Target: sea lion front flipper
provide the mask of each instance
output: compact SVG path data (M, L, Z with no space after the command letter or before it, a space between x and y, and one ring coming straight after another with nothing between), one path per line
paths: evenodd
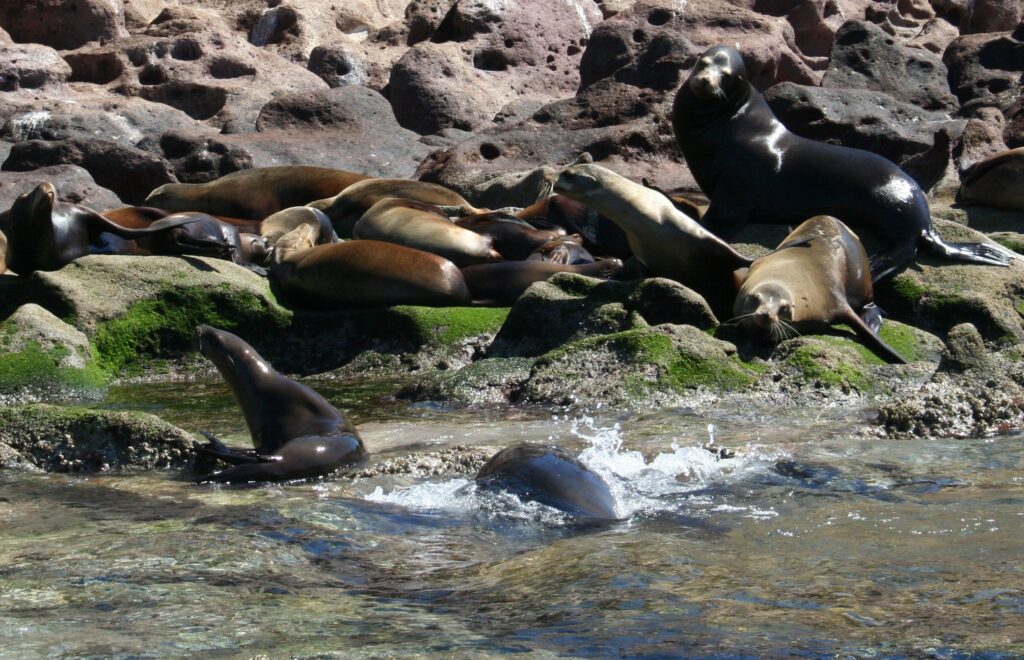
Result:
M878 333L882 323L882 310L871 301L862 307L858 315L873 333Z
M847 307L846 313L844 319L864 342L882 358L891 363L907 364L907 360L903 357L881 339L879 335L871 329L863 319L854 312L851 308Z

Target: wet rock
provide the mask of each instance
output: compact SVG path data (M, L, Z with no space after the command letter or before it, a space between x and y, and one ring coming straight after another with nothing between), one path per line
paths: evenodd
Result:
M0 468L13 467L20 462L29 463L48 472L73 473L91 473L117 470L188 469L193 461L192 436L150 414L131 412L118 412L62 407L40 404L0 408L0 461ZM12 461L12 454L18 456Z
M125 205L115 193L97 184L88 171L76 165L55 165L24 172L0 171L0 212L7 211L19 195L29 192L41 183L47 181L57 184L58 197L61 201L79 204L98 210L106 210L120 207Z
M0 23L15 41L37 43L61 50L75 49L90 42L113 39L127 35L124 10L121 0L77 0L73 4L59 0L25 0L21 2L5 2L0 5Z
M475 474L493 454L493 449L487 448L472 447L465 445L457 445L436 451L418 453L405 456L388 458L351 474L351 478L374 478L387 475L405 475L421 478L457 474L468 475Z
M948 373L960 373L972 370L979 371L993 369L993 359L988 354L984 341L976 327L969 323L962 323L951 328L947 336L946 347L937 370Z
M38 90L46 88L55 88L67 81L71 74L71 67L51 48L36 44L7 44L0 42L0 92L16 92L20 90Z
M153 189L163 184L177 181L169 163L159 156L130 146L98 138L71 138L57 141L26 140L15 144L3 166L5 171L27 171L54 165L77 165L89 171L98 184L108 188L129 204L141 204Z
M920 49L903 47L876 25L862 21L847 21L838 31L829 62L829 68L822 80L822 86L828 88L849 88L882 91L901 101L913 104L926 110L954 112L960 105L949 89L946 67L938 56Z
M963 115L972 112L979 106L990 106L1005 108L1018 99L1024 90L1021 78L1024 70L1024 30L1017 30L1023 34L1009 33L988 33L962 36L952 42L943 55L943 60L949 71L949 81L951 89L961 102Z
M942 178L950 161L952 144L963 132L964 120L951 120L944 113L927 111L910 104L902 102L883 92L851 89L823 89L784 83L769 89L765 96L774 113L789 130L803 137L871 151L892 160L914 178L925 189L929 189Z
M528 358L517 357L509 358L496 358L492 357L475 361L459 369L418 374L411 383L405 386L398 392L397 397L404 400L419 401L436 401L467 406L505 405L518 400L520 389L529 377L535 360Z

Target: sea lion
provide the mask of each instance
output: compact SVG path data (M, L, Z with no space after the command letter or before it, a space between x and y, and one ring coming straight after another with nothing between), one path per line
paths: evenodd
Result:
M616 258L607 258L584 264L573 265L548 262L538 260L510 261L469 266L462 269L462 273L471 293L474 303L486 305L506 305L514 303L530 285L536 282L545 281L555 274L561 272L571 272L593 277L610 278L622 270L623 262Z
M595 262L594 256L583 246L583 237L577 233L565 236L558 237L538 247L529 255L528 260L534 260L560 264L577 265Z
M873 281L884 280L908 264L920 247L939 257L1006 267L1012 255L1002 248L976 243L945 243L933 229L925 196L918 184L891 161L871 152L809 140L790 133L774 115L761 94L749 84L746 68L738 50L720 45L704 52L674 99L672 119L676 139L697 182L711 202L701 224L727 241L749 222L784 224L818 215L835 216L857 230L868 229L886 241L886 248L870 258Z
M613 221L624 230L633 253L654 275L674 279L698 292L717 313L731 311L733 302L734 290L733 272L749 265L751 261L680 211L662 194L631 181L597 164L580 164L571 166L562 171L555 185L555 191L586 204Z
M370 178L365 175L348 171L313 166L287 165L251 169L234 172L209 182L198 184L173 183L160 186L147 197L145 205L172 211L199 211L214 215L250 220L261 220L282 209L294 206L301 206L313 201L336 195L353 183Z
M747 272L736 298L734 313L741 326L759 331L777 342L802 328L819 329L830 324L847 323L865 343L887 361L901 363L907 362L878 336L877 330L881 323L879 311L873 304L873 288L867 254L857 236L839 220L828 216L816 216L803 223L787 236L775 251L754 261Z
M610 522L621 519L616 510L615 499L607 483L576 458L558 447L529 444L521 444L503 449L490 458L474 477L478 488L487 491L507 491L526 501L535 501L564 512L578 520L591 523Z
M100 214L122 226L129 228L144 228L149 226L155 221L169 216L173 212L158 208L142 206L138 207L125 207L104 211ZM246 220L224 216L214 216L219 221L235 226L241 233L259 233L260 221Z
M7 267L6 258L7 242L6 235L0 230L0 274L6 273Z
M964 174L958 195L958 201L964 204L974 204L1014 211L1024 211L1024 147L1017 147L994 155L973 164Z
M384 307L395 305L457 306L470 304L470 294L462 274L453 263L437 255L395 244L370 240L356 240L324 245L314 245L316 234L310 225L302 225L281 238L275 247L271 269L271 279L289 305L317 309Z
M551 194L516 213L516 217L525 220L535 226L543 228L562 228L569 234L580 234L584 240L583 244L586 249L598 255L616 257L625 260L633 255L625 232L615 223L584 204L563 195Z
M227 383L244 414L256 452L240 452L229 448L212 435L206 433L209 443L195 447L199 452L234 463L232 467L201 477L198 482L225 482L284 481L325 476L341 467L363 461L368 456L358 432L345 416L314 390L279 373L246 342L234 334L205 325L196 327L198 350L212 361Z
M460 267L503 259L502 255L492 248L491 238L457 226L450 221L442 210L432 205L407 199L385 198L373 205L357 222L352 231L354 238L385 241L437 254L451 261Z
M491 237L493 246L505 259L516 260L525 260L537 248L552 240L565 235L565 230L561 228L549 229L538 229L526 221L504 212L495 211L481 214L474 214L455 221L455 225L482 235Z
M269 246L274 246L281 237L302 224L308 224L315 228L317 234L316 243L319 244L336 242L337 237L329 219L322 211L306 206L298 206L281 210L267 217L260 223L258 232L266 241Z
M18 197L11 208L7 220L7 267L21 276L27 276L38 270L50 271L59 269L77 258L94 252L101 243L103 234L108 234L121 239L137 240L195 222L196 218L161 219L144 229L127 229L107 219L98 213L85 207L58 201L55 186L45 181L31 191Z
M440 185L416 180L402 179L379 179L375 178L355 183L333 197L312 202L307 205L327 213L340 238L351 238L354 225L370 208L383 199L391 197L417 201L452 210L454 215L466 215L479 212L471 204L460 195Z

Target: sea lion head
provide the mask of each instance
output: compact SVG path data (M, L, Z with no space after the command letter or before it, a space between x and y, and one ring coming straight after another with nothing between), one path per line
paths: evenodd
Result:
M16 223L27 221L31 222L38 218L50 218L57 202L57 193L54 185L49 182L43 182L31 191L18 197L11 208L10 221L13 227Z
M237 354L241 351L255 352L250 346L235 334L203 324L196 327L195 343L199 352L212 361L219 367L223 363L232 361L231 353Z
M793 297L790 291L779 283L763 282L751 289L742 288L737 296L734 306L734 318L745 328L766 336L776 343L795 335L796 332L792 325L794 312Z
M559 193L577 201L585 201L588 195L605 187L604 180L608 170L598 165L591 163L584 163L569 166L562 170L554 185L554 192Z
M748 74L741 55L736 49L725 46L716 46L710 48L700 55L685 84L695 97L703 101L726 100L733 96L736 92L745 90L748 83Z
M188 201L196 195L191 191L198 188L198 184L168 183L160 186L153 190L147 197L142 205L174 212L179 211L198 210Z

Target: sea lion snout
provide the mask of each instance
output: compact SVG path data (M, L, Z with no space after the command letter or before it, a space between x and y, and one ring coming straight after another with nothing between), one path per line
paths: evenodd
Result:
M210 357L210 351L220 344L220 331L206 324L203 324L196 327L196 332L194 344L196 349L206 357Z

